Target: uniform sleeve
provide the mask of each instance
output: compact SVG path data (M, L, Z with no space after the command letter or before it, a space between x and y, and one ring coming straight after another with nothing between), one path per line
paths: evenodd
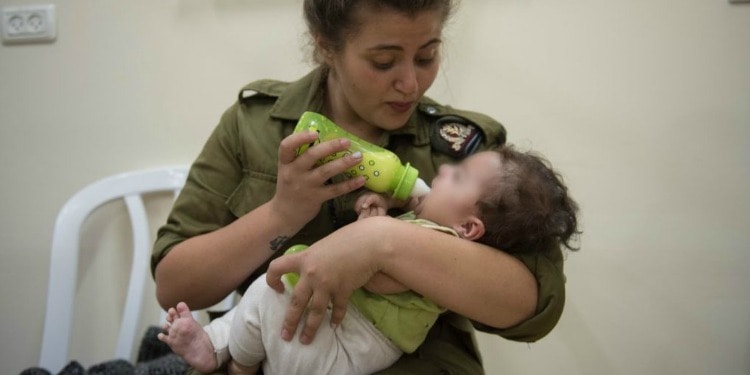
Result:
M565 279L563 268L562 252L560 248L556 247L547 252L517 256L536 277L538 288L538 298L536 312L534 316L515 326L504 329L498 329L476 322L472 322L475 328L481 331L499 335L510 340L526 342L534 342L546 336L556 325L559 320L563 310L565 301Z
M237 144L238 137L237 114L239 104L235 104L224 113L219 123L210 136L201 152L191 167L186 183L174 204L166 223L158 231L151 258L151 270L153 274L157 265L176 244L194 236L210 232L227 225L236 219L225 203L242 180L242 170L240 150Z

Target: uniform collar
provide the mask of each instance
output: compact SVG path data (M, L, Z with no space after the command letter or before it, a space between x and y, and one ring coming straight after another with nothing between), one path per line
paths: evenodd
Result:
M323 108L324 94L323 87L327 73L325 68L318 67L300 79L289 84L278 96L277 100L270 113L271 117L297 122L305 111L321 112ZM433 102L427 98L423 98L414 114L410 118L405 126L397 130L383 134L379 142L382 147L388 145L393 137L410 136L412 143L416 146L429 144L429 136L427 122L427 118L421 114L420 110L426 105Z
M270 112L270 116L279 119L294 121L298 121L302 114L306 111L310 111L321 112L323 105L323 91L322 89L323 79L326 75L323 68L319 67L300 79L291 83L279 94L276 102Z

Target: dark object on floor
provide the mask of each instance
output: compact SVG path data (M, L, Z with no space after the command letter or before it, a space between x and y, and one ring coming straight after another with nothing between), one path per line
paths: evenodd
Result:
M93 366L88 369L87 375L134 375L134 365L125 360L112 360Z
M51 375L51 373L45 369L37 367L33 367L25 370L20 373L19 375Z
M163 331L160 327L152 326L146 330L138 351L137 362L138 363L150 361L167 355L172 353L172 352L168 345L162 341L158 340L157 335Z
M190 367L164 343L158 340L157 335L162 331L160 327L153 326L148 328L139 346L137 360L135 364L122 359L115 359L92 366L87 370L77 361L72 361L61 370L57 375L183 375ZM47 369L32 367L23 371L18 375L52 375Z
M84 368L81 364L76 361L72 361L62 369L60 373L57 374L60 375L86 375L86 372Z

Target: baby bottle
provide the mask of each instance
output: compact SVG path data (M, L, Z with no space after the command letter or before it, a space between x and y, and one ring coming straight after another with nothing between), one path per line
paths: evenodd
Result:
M298 283L300 276L294 272L283 274L289 284L293 287ZM305 250L309 247L306 245L298 244L290 247L285 251L284 255L297 253Z
M319 165L339 158L357 151L362 152L362 161L344 173L348 177L364 176L365 180L365 187L375 192L391 194L393 198L402 200L427 194L430 190L426 183L418 177L418 171L407 162L404 166L396 154L390 151L361 139L352 134L345 131L323 115L313 112L305 112L300 119L294 130L295 132L310 131L316 131L319 135L315 142L300 147L297 151L297 155L304 153L308 148L318 143L339 138L346 138L351 141L351 145L348 149L328 156L318 161Z

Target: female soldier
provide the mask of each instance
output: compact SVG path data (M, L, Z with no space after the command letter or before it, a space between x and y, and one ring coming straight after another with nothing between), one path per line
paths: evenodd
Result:
M314 140L315 134L291 133L304 110L321 112L351 133L394 151L404 161L412 162L424 180L432 180L439 165L505 142L504 127L486 116L443 106L423 96L435 79L439 66L442 29L454 6L450 0L304 0L304 12L320 66L298 81L290 83L266 80L251 83L241 91L238 102L227 110L193 165L186 184L156 242L152 262L159 303L167 309L182 300L195 309L210 306L235 289L244 290L254 278L267 271L269 284L281 292L280 276L288 271L301 274L279 334L286 340L298 339L305 344L311 342L324 316L330 312L332 325L341 321L351 292L369 281L371 287L381 277L389 277L447 309L416 352L401 359L382 374L427 374L445 370L463 375L483 372L471 326L515 340L534 341L549 333L559 319L565 298L561 251L557 246L514 257L469 241L452 238L386 216L346 225L356 219L353 209L354 191L363 186L362 179L344 179L341 173L361 160L354 155L316 167L314 161L347 148L347 140L325 141L297 157L294 149ZM289 244L313 243L308 251L278 258Z

